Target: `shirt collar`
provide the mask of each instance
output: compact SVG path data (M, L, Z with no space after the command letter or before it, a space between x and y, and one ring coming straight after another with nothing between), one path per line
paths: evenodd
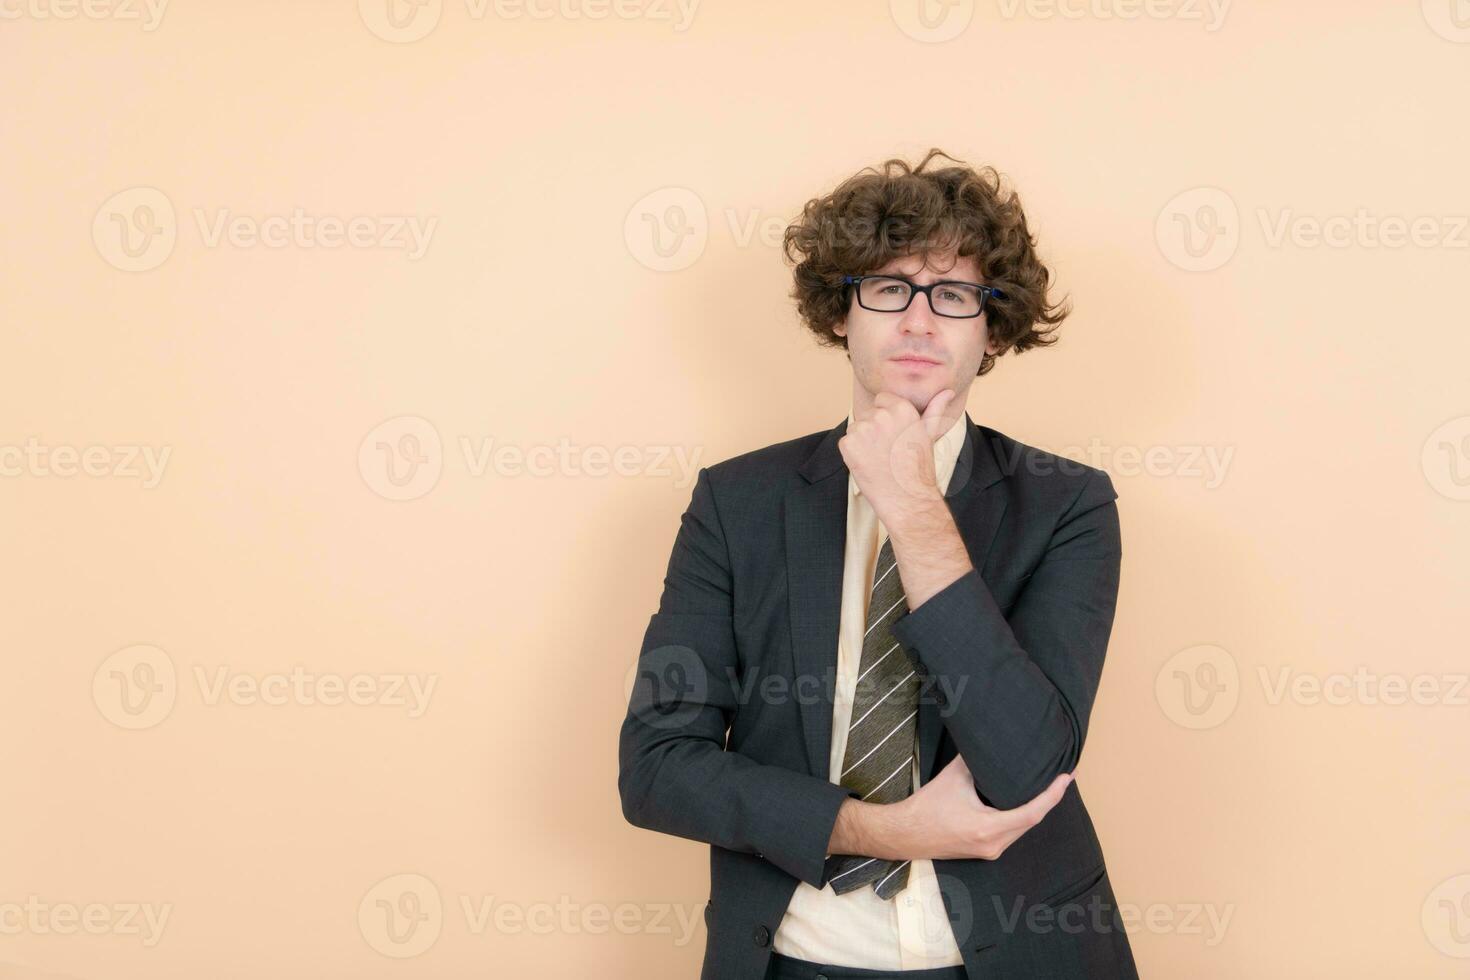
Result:
M963 443L969 419L967 411L961 413L952 425L934 444L933 449L937 485L941 490L941 494L947 488ZM861 491L854 477L849 473L848 488L850 497L861 496ZM850 408L846 426L850 429L854 421L854 415Z

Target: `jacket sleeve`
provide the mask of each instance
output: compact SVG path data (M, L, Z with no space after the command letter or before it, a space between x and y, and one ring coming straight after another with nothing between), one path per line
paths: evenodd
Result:
M1033 799L1059 774L1072 771L1080 758L1114 617L1119 581L1121 542L1115 492L1108 474L1096 469L1088 478L1056 526L1043 557L1028 579L1007 620L978 571L973 569L894 622L892 632L917 659L948 730L985 800L999 809L1011 809Z
M639 827L761 856L794 877L820 888L831 834L841 802L856 793L810 774L764 764L724 747L728 728L737 709L740 673L733 624L731 563L708 469L701 468L673 547L658 610L651 618L642 643L633 688L619 740L619 789L624 818Z

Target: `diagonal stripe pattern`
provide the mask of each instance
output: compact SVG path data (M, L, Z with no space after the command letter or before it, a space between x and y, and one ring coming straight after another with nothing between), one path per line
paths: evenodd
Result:
M908 610L890 540L885 540L876 564L840 780L841 785L856 790L865 802L894 803L912 793L912 762L916 744L917 696L921 681L913 662L891 633L891 624ZM871 883L880 898L889 899L906 885L910 863L849 855L832 855L827 861L828 882L838 895Z

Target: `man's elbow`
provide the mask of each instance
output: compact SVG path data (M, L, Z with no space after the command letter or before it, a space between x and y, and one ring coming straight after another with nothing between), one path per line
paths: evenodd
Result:
M642 769L637 758L629 758L625 753L620 760L618 787L622 812L626 821L634 826L647 829L647 806L649 795L649 780L641 774Z
M622 813L629 824L643 829L660 830L657 800L658 778L662 749L625 744L620 748L618 786Z
M978 770L972 766L972 773L987 771L992 775L983 786L976 780L976 791L988 805L1000 810L1014 809L1030 801L1047 789L1058 776L1075 771L1080 753L1080 743L1074 733L1063 734L1057 742L1047 745L1037 745L1034 752L1024 759L1012 760L1013 765L988 767Z
M648 829L642 797L629 791L620 784L621 808L625 820L631 825L644 829Z

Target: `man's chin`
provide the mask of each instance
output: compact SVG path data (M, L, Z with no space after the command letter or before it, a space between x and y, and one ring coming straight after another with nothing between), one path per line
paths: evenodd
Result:
M918 378L896 374L890 374L882 378L882 385L880 389L909 401L921 416L935 396L947 388L952 387L948 379L939 377L927 378Z
M936 396L948 386L944 379L936 378L929 379L911 379L897 387L894 392L910 401L921 414L932 400Z

